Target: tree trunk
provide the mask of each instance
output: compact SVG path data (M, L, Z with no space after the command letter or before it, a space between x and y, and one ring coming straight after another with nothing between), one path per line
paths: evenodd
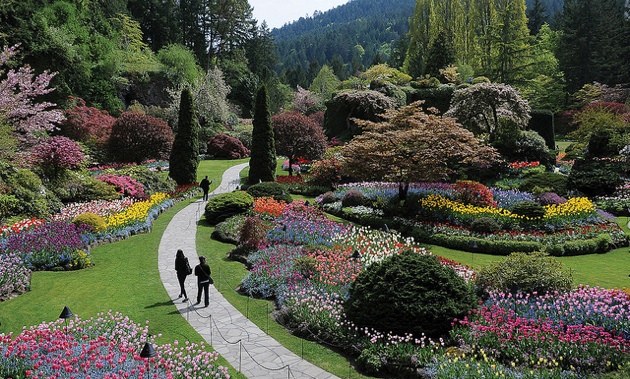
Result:
M409 183L399 183L399 201L406 201L407 196L409 187Z
M289 166L289 176L292 176L293 174L293 167L292 169L293 163L293 157L291 156L290 155L288 160Z

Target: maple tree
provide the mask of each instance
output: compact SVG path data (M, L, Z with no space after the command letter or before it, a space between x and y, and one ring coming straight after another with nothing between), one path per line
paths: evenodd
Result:
M75 140L83 142L91 142L102 147L106 145L111 134L111 130L112 126L117 119L110 115L107 111L92 107L87 106L85 101L80 98L70 97L69 100L73 102L73 106L64 111L66 119L61 124L61 128L64 135Z
M274 130L276 154L287 156L289 160L289 167L292 168L294 163L299 158L304 158L310 160L318 159L322 158L327 146L327 140L322 128L315 120L295 111L291 111L277 115L272 118L272 123ZM293 170L289 169L289 175L292 175Z
M386 121L378 122L354 120L363 130L362 134L354 137L342 150L343 173L358 180L373 181L389 181L399 183L399 199L405 201L409 183L425 181L451 181L457 178L460 169L464 167L489 167L499 161L500 157L496 149L484 144L469 131L465 129L452 118L426 113L422 110L422 100L396 110L389 110L382 116Z

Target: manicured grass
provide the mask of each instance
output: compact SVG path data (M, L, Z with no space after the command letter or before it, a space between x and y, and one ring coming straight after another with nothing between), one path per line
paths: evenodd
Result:
M559 152L564 152L569 145L573 143L573 141L556 141L556 145L558 146L559 150Z

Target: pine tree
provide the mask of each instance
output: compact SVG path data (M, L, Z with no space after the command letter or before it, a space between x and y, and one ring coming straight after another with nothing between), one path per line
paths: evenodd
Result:
M531 35L536 35L544 23L547 22L548 18L546 6L543 4L542 0L534 0L534 3L531 9L527 11L528 25L529 30Z
M449 41L445 32L440 32L437 37L433 42L429 50L426 65L425 72L430 75L436 77L440 76L439 70L444 68L451 64L455 63L455 54L451 42Z
M177 133L174 140L169 161L170 170L169 175L175 180L178 185L195 183L197 168L199 161L199 144L198 135L199 127L194 108L192 95L189 89L184 89L181 94L179 112L179 120Z
M249 166L250 167L248 181L249 183L254 184L263 181L275 181L276 159L275 150L274 133L269 110L269 101L266 86L262 85L257 94L255 106L255 111L253 119L252 144Z

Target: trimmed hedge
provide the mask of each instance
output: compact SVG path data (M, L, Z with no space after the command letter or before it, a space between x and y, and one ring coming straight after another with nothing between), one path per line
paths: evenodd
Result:
M278 201L283 201L287 203L292 203L292 196L287 192L282 184L275 182L262 182L247 187L247 193L255 198L266 197L271 197Z

